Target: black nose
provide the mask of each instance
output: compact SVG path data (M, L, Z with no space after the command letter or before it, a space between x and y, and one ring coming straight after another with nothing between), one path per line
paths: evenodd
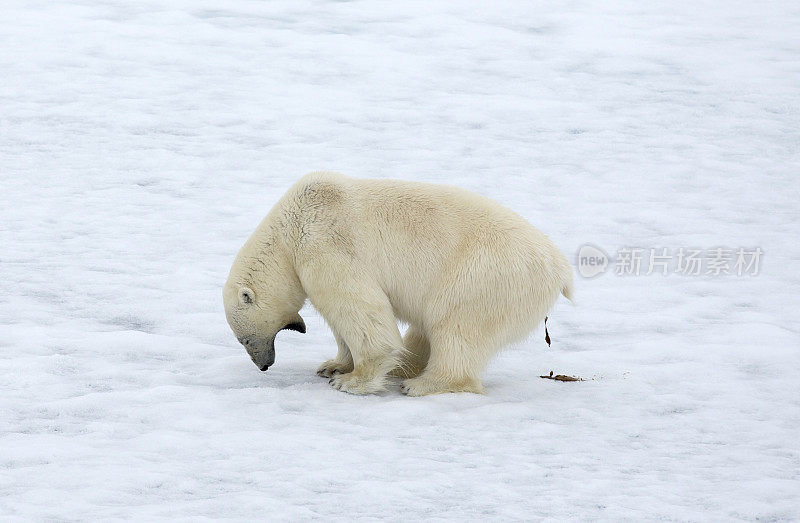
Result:
M262 372L265 371L269 368L269 365L265 365L261 367L260 368L260 369Z

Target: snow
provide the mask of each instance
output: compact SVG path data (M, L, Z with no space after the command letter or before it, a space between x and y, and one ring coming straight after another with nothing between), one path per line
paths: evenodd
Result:
M486 2L154 1L5 1L0 26L0 488L2 520L223 519L431 520L538 519L799 520L800 516L800 285L798 233L800 181L800 6L795 2ZM357 397L334 391L313 370L336 351L331 333L312 308L303 311L310 332L279 335L276 364L265 374L255 368L225 323L220 291L235 253L258 222L294 179L319 168L365 177L390 177L456 184L502 201L547 233L571 258L587 242L612 254L622 248L763 248L758 276L619 276L611 269L595 279L578 279L575 305L560 300L547 322L554 347L547 349L541 329L525 343L496 357L485 374L486 395L401 396L396 383L382 396ZM569 384L537 378L550 370L595 379Z

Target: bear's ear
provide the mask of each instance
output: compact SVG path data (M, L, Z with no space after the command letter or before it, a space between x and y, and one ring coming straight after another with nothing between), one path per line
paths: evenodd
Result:
M241 287L238 292L238 296L239 302L243 305L248 305L254 303L255 297L253 290L247 287Z

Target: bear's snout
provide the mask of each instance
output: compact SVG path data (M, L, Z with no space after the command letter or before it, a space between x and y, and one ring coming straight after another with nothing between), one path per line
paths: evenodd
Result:
M266 371L275 361L274 338L265 338L257 336L245 336L237 339L244 346L255 365L262 371Z

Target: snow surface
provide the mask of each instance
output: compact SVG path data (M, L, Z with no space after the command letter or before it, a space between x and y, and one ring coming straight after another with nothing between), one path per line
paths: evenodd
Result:
M276 520L554 519L800 520L800 245L800 4L791 1L591 2L338 2L5 0L0 21L0 518L7 520L213 519ZM761 273L755 277L605 276L577 282L576 304L560 301L548 323L554 347L547 349L541 328L528 342L497 357L486 372L487 395L401 396L396 383L385 395L358 398L333 390L313 370L336 352L332 335L313 309L304 310L309 334L280 334L276 365L264 374L255 368L225 323L220 292L234 255L263 215L294 179L316 168L336 170L355 176L404 178L456 184L495 198L527 217L572 257L582 243L593 243L612 253L622 247L762 247ZM565 384L536 377L551 370L597 379Z

